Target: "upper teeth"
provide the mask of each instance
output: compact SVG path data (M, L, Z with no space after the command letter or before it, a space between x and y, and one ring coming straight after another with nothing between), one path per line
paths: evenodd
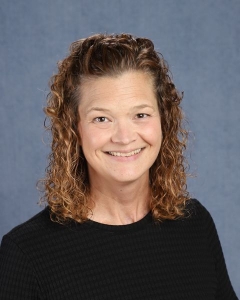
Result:
M110 154L114 156L128 157L136 154L140 153L141 149L141 148L127 153L119 152L111 152L113 151L107 152Z

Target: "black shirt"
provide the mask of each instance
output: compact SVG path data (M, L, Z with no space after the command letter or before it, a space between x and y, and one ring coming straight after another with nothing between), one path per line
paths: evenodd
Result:
M80 224L72 222L67 225L61 225L50 220L48 207L25 223L15 228L3 237L0 253L0 299L25 299L49 299L53 300L70 299L122 299L127 300L133 299L144 300L155 299L170 300L175 299L180 300L237 299L230 282L227 272L220 244L212 218L205 208L196 200L190 200L187 206L188 212L184 218L172 221L154 222L150 213L137 222L127 225L106 225L91 221Z

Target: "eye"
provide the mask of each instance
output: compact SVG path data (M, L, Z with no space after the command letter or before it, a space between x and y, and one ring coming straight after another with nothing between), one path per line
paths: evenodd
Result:
M138 118L145 118L151 115L144 113L139 113L135 116Z
M93 122L100 123L108 122L110 120L108 118L104 117L100 116L102 117L97 117L93 119Z

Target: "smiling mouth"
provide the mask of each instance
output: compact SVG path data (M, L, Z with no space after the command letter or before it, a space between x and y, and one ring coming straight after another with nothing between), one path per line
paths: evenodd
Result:
M137 149L127 153L125 152L116 152L112 151L106 152L109 154L113 156L122 157L129 157L140 153L143 149L144 148L141 148Z

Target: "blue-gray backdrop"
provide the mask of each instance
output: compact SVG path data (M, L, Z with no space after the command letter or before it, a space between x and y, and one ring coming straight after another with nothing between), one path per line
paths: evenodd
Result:
M48 79L56 70L56 62L65 56L71 42L94 33L103 32L111 33L122 32L129 32L139 36L146 36L153 40L158 50L162 53L169 63L176 85L185 95L183 104L192 134L190 146L192 170L198 177L189 180L189 189L194 197L198 198L212 214L218 230L232 283L239 297L240 295L240 207L238 190L240 185L240 100L240 0L234 0L114 0L33 0L0 0L0 81L1 93L0 118L1 144L0 161L1 169L0 192L0 238L13 227L26 220L40 210L37 204L39 195L35 187L36 181L43 176L47 161L48 146L42 142L44 135L43 121L44 117L42 110L48 90Z

